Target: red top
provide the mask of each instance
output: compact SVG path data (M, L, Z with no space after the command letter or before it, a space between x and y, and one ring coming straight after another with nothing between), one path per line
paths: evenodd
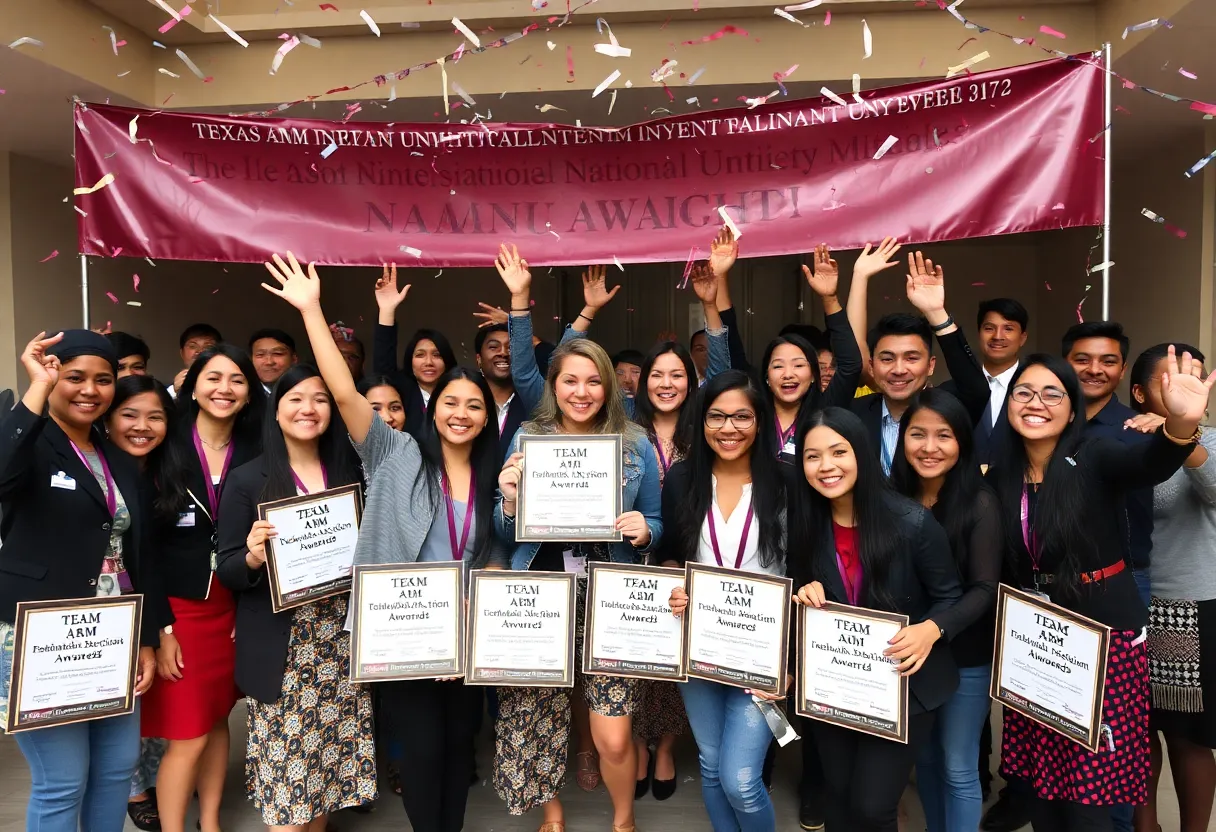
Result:
M845 527L833 522L833 531L837 557L837 563L841 578L845 586L848 602L853 605L857 604L862 584L863 574L859 548L858 533L856 527Z

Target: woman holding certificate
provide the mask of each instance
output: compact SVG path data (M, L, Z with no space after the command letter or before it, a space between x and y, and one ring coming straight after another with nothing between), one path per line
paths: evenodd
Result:
M774 433L766 429L768 412L761 392L747 374L732 369L706 383L695 411L697 417L688 458L670 468L663 493L664 526L669 530L655 556L663 565L682 566L690 561L777 576L785 575L785 467L774 463L776 453ZM694 678L679 686L698 747L703 797L714 832L773 832L776 828L775 811L760 773L774 735L751 697L780 701L786 697ZM688 594L677 588L671 596L672 611L679 616L687 608Z
M1076 374L1067 362L1043 353L1026 357L1010 384L1007 411L1014 437L987 475L998 495L1020 585L1028 592L1110 628L1097 752L1006 707L1002 744L1002 769L1033 783L1036 792L1030 813L1036 832L1111 829L1111 805L1146 803L1150 770L1149 724L1150 690L1145 628L1149 618L1127 564L1128 544L1120 524L1112 521L1111 508L1122 504L1125 490L1158 484L1170 478L1194 451L1216 373L1203 380L1201 366L1186 352L1179 358L1171 345L1162 371L1160 399L1165 419L1149 441L1130 445L1102 437L1085 438L1085 404ZM1091 692L1083 691L1084 701L1074 704L1090 708Z
M325 818L335 811L373 801L376 796L376 771L371 697L366 688L349 683L350 646L345 627L348 594L330 595L275 613L267 569L267 551L276 529L258 516L260 504L359 483L360 475L342 420L319 373L309 365L295 364L276 383L264 422L262 455L230 473L220 501L217 577L237 598L235 680L249 700L247 755L247 793L267 826L297 830L324 829Z
M958 685L958 674L946 640L961 632L966 619L956 605L962 593L958 571L946 534L927 508L893 491L886 482L861 419L842 408L831 407L815 413L799 428L798 453L803 473L790 495L789 568L798 587L797 602L819 608L828 602L907 616L910 624L899 630L881 656L851 661L844 668L861 668L877 677L896 671L909 677L909 695L900 721L906 721L906 743L824 720L813 720L813 728L827 782L826 820L828 829L864 832L897 832L899 802L920 749L929 743L937 711L950 700ZM843 645L856 644L846 631Z
M14 680L16 606L20 602L92 598L104 594L145 596L140 632L117 633L126 637L123 653L139 641L135 696L147 691L155 678L155 649L165 603L148 549L149 512L136 461L105 440L96 426L113 401L118 358L106 337L86 330L68 330L48 338L41 332L24 349L20 359L29 379L29 389L0 424L0 498L3 502L4 537L0 552L0 705L6 725L10 685L46 686L30 692L43 702L53 701L55 686L64 684L62 677L28 674ZM122 829L132 777L140 752L138 700L132 713L82 721L70 721L15 733L15 741L30 765L31 786L26 827L50 832L75 832L77 827L108 832ZM72 641L45 645L57 655L73 659L77 679L106 670L87 663L94 654L80 650L65 653ZM99 607L83 608L78 618L100 621ZM113 699L112 687L103 694Z
M306 274L288 253L289 266L277 258L271 271L279 285L266 287L300 310L316 359L362 461L370 495L363 517L354 561L358 565L457 561L474 568L505 568L508 550L494 534L492 517L499 467L497 423L493 416L493 398L483 375L456 366L436 380L419 438L394 430L358 391L329 332L320 304L320 282L311 263ZM403 800L412 828L421 832L458 832L463 828L466 799L473 766L473 734L480 698L459 680L418 679L380 683L377 693L396 740L409 749L400 769Z
M521 542L513 545L511 569L578 573L578 648L581 653L586 561L636 563L659 541L662 530L657 456L642 430L627 418L611 361L602 348L584 338L563 343L552 355L541 398L532 420L523 424L513 443L513 451L498 479L502 496L495 513L496 531L504 541L514 542L523 457L518 451L521 434L621 435L623 456L620 462L622 511L613 524L623 539L613 543ZM495 761L495 786L513 814L522 814L537 806L545 807L541 832L563 832L564 816L558 793L565 777L571 705L566 690L556 688L500 687L500 702ZM596 674L582 678L583 693L591 712L591 735L599 752L601 775L612 799L614 832L634 832L633 802L636 783L636 764L630 716L634 698L634 680ZM513 293L512 316L528 316L527 290L531 280L525 260L503 246L496 265Z
M156 481L158 519L154 533L161 574L173 613L173 622L162 630L157 669L162 680L143 700L142 734L170 741L157 775L157 798L163 832L184 832L188 805L197 790L202 832L216 832L229 755L228 717L239 696L234 680L235 650L232 635L236 614L234 595L215 577L219 506L230 472L260 455L264 391L247 353L229 344L216 344L203 350L189 368L178 395L182 424L167 440L162 469Z
M1004 560L1004 534L995 495L985 483L975 458L971 415L956 397L941 390L927 389L916 398L903 415L891 475L895 490L927 507L945 530L965 585L963 595L954 610L963 629L951 638L950 649L959 668L960 684L953 696L939 709L931 740L922 747L917 763L917 785L929 832L978 829L982 814L982 794L976 765L982 728L989 717L996 592Z

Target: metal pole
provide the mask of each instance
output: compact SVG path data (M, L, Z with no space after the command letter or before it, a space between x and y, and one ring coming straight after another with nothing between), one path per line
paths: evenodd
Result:
M1103 46L1105 77L1104 108L1104 185L1103 220L1102 246L1103 250L1102 263L1109 264L1111 257L1111 201L1112 179L1112 96L1111 43L1107 41ZM1110 320L1110 266L1106 265L1102 272L1102 320Z
M89 289L88 265L86 256L82 254L80 256L81 280L82 325L82 329L90 329L90 312Z

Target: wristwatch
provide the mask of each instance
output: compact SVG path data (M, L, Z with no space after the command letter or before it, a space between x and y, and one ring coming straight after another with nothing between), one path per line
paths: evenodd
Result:
M169 625L163 628L162 628L161 632L166 635L173 635L174 631L173 625Z

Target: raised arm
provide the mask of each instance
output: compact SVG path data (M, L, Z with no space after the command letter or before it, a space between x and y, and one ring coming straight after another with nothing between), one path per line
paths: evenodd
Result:
M709 266L718 284L714 304L722 324L727 330L730 368L747 372L751 370L743 343L736 313L732 305L729 286L729 271L737 260L739 249L738 242L729 228L724 226L719 231L710 246Z
M859 382L873 387L873 379L869 369L871 358L866 340L868 331L868 285L871 278L880 272L899 264L894 258L901 247L893 237L887 237L874 249L868 242L854 264L852 281L847 302L847 316L860 357L862 368ZM839 375L839 356L837 357Z
M707 263L698 263L691 269L690 278L694 291L702 303L709 354L705 375L707 381L731 368L730 353L730 331L725 325L717 308L716 302L720 284L714 273Z
M374 374L396 378L403 373L397 362L397 335L396 316L397 308L404 299L409 286L398 292L396 286L396 266L384 265L382 274L375 286L375 293L378 309L377 325L374 330L372 362Z
M358 444L363 444L376 416L371 404L357 391L355 381L330 333L320 303L320 282L313 264L309 262L306 274L289 250L286 264L278 254L271 255L274 262L264 264L279 286L263 284L264 288L285 300L300 311L318 369L338 407L351 438ZM409 288L408 284L399 294L403 299ZM395 266L392 271L395 284Z
M812 265L802 265L803 273L811 289L820 297L824 308L829 344L837 363L837 371L821 399L823 406L838 406L847 407L855 394L862 371L862 358L846 314L839 301L837 293L839 272L837 263L830 255L830 250L826 244L820 244L812 254Z
M58 357L46 355L46 350L63 339L62 332L46 339L46 332L40 332L23 350L20 358L31 384L16 408L0 416L0 499L8 499L22 491L29 477L35 473L33 469L34 447L48 418L43 415L50 391L58 381L60 365Z
M588 331L595 316L601 308L614 298L621 287L621 283L609 290L606 286L607 267L603 265L592 265L582 275L585 306L569 328L577 333L584 333Z

